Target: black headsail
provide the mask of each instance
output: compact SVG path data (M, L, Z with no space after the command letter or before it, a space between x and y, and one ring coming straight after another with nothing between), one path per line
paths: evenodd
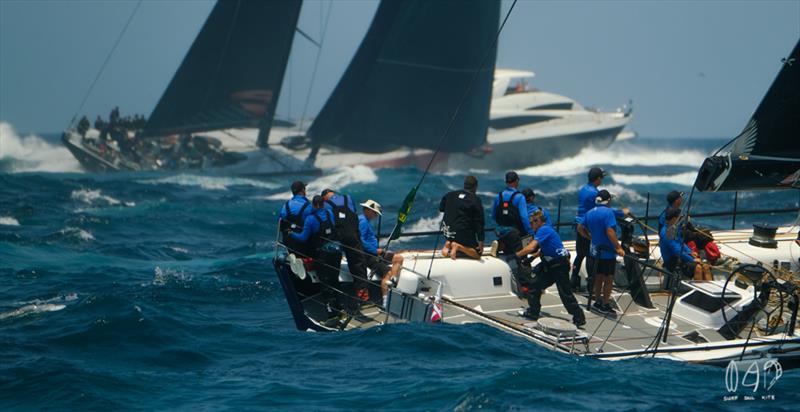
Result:
M695 183L696 188L702 191L722 191L760 189L800 188L800 40L789 55L783 60L780 72L742 132L714 156L707 158L702 165Z
M367 34L341 80L308 131L308 136L317 144L328 144L354 151L375 153L388 151L401 146L434 149L486 52L492 46L499 22L500 0L435 1L423 0L383 0L380 5ZM490 64L485 64L453 126L445 151L462 151L477 147L486 141L495 56L494 50Z
M263 146L273 118L301 6L301 0L219 0L212 11L182 63L149 119L145 131L146 135L161 135L223 129L237 127L259 127L262 132L259 136L259 145Z

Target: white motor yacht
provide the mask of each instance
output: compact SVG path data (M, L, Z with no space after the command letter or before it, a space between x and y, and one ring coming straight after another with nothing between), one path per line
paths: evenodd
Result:
M466 154L450 154L449 164L463 168L482 168L513 169L545 163L560 158L574 156L584 148L591 145L600 149L607 147L619 138L631 136L631 132L622 132L631 119L631 107L624 107L612 112L602 112L584 107L576 101L566 96L540 90L531 86L531 80L534 76L534 72L517 70L495 69L489 128L486 145L480 149Z

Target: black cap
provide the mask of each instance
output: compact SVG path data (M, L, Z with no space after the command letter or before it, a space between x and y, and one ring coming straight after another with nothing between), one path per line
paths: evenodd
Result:
M669 192L666 197L667 203L671 205L672 204L678 199L683 197L684 193L676 191L672 190L674 191Z
M530 188L526 188L521 192L526 199L535 197L535 195L534 191Z
M321 192L321 196L324 197L329 193L335 192L331 189L325 189Z
M665 220L670 220L676 217L680 216L681 212L679 208L673 207L669 207L665 213Z
M305 183L301 181L294 181L291 186L291 190L293 195L295 195L299 193L305 189L306 187Z
M606 176L606 172L601 169L602 168L596 167L592 167L588 173L588 181L591 182L595 180L600 177L604 177Z
M607 190L603 189L598 192L598 196L597 196L601 201L605 201L610 200L613 196Z
M505 178L505 182L507 183L511 183L515 182L519 180L519 178L518 174L514 171L510 171L506 173Z

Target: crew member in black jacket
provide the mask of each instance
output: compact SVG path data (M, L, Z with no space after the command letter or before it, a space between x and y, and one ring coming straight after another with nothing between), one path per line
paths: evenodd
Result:
M485 223L484 212L481 199L475 193L479 182L475 176L469 175L464 178L463 190L458 190L447 193L440 202L439 210L444 213L442 228L446 241L445 245L442 251L443 256L448 256L454 259L465 256L475 259L480 259L484 244L484 227Z

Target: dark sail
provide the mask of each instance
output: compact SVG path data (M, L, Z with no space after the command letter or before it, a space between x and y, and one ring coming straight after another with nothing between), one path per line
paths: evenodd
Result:
M723 191L757 189L800 188L800 40L784 62L778 75L742 132L730 143L721 150L719 155L707 158L701 167L695 185L700 191Z
M149 119L145 134L160 135L250 126L268 130L273 119L301 5L301 0L277 0L267 1L245 0L220 0L216 4L182 63Z
M492 45L498 29L500 4L498 0L439 1L417 0L384 1L380 5L367 34L341 80L310 128L308 134L314 141L360 152L384 152L400 146L434 149L482 60ZM444 151L464 151L483 144L486 137L496 52L492 50L451 130Z

